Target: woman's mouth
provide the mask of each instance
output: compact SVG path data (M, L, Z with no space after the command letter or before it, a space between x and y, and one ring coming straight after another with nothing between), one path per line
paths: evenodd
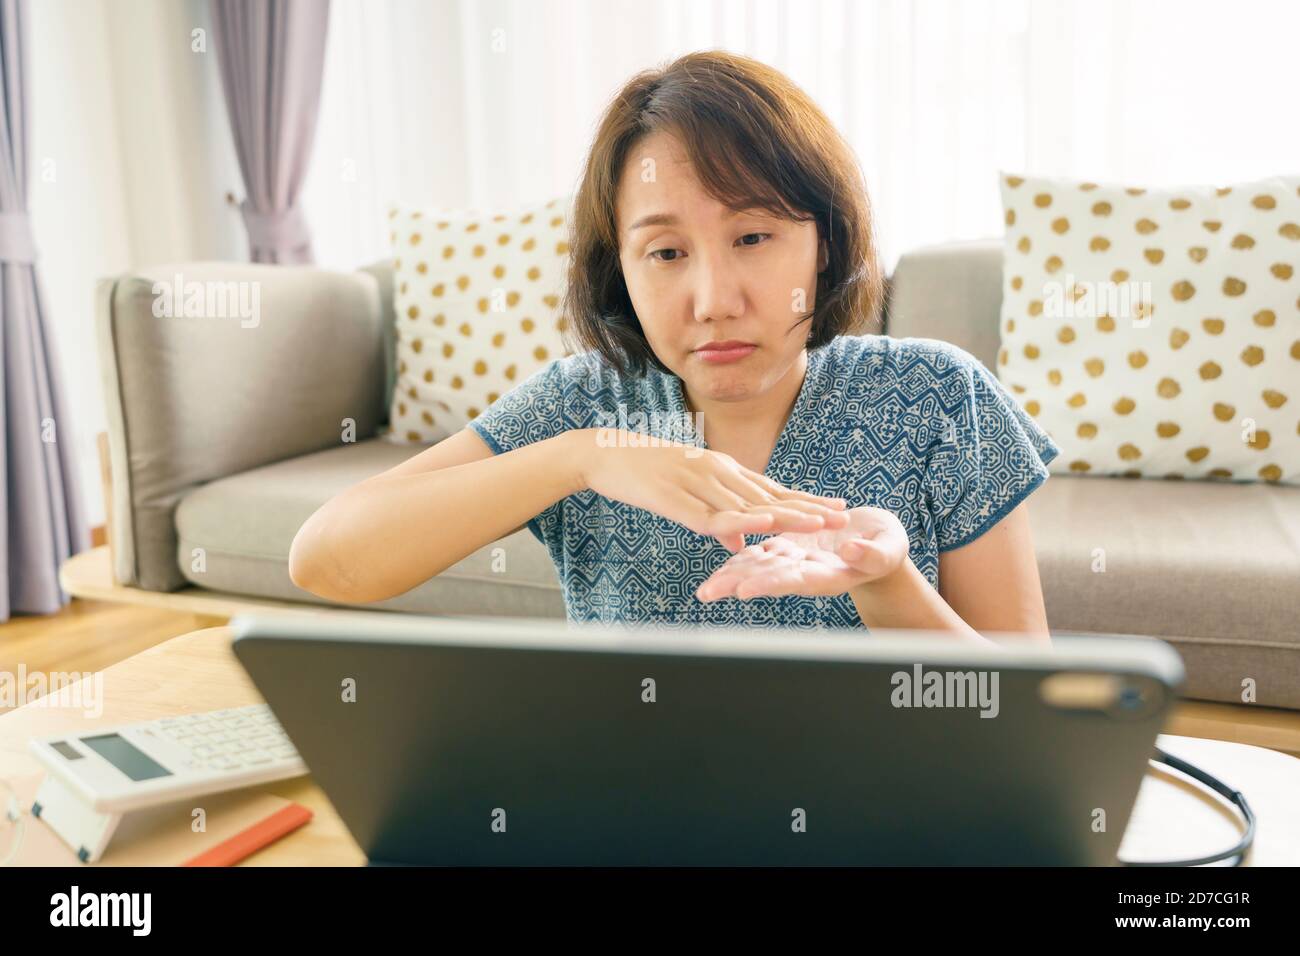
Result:
M720 364L732 362L742 359L750 354L758 347L754 344L736 340L727 340L707 343L694 351L700 359L711 364Z

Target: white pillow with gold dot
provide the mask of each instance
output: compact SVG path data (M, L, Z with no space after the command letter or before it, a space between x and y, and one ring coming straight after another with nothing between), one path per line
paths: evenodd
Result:
M1006 229L998 377L1062 449L1049 468L1057 473L1300 483L1300 177L1278 177L1220 187L1207 185L1154 189L999 173Z
M572 196L566 196L501 212L391 207L389 214L393 250L397 377L390 412L389 440L403 445L437 442L459 430L507 391L553 360L571 354L564 341L566 322L559 312L569 260L568 235Z

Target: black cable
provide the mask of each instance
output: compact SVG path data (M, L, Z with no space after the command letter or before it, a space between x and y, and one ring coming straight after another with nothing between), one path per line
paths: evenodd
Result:
M1197 767L1156 748L1154 761L1166 764L1195 779L1229 800L1239 808L1246 825L1245 833L1237 844L1229 849L1213 855L1200 858L1170 861L1134 861L1116 860L1120 865L1136 867L1163 866L1171 867L1204 865L1233 857L1237 858L1232 866L1240 866L1253 842L1256 823L1255 817L1243 794Z

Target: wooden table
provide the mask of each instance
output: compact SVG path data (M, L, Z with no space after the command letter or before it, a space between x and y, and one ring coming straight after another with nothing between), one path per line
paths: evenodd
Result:
M103 714L97 721L75 708L21 707L0 717L0 779L13 780L40 772L41 766L26 746L32 736L73 732L111 722L129 722L258 703L262 700L232 653L229 628L215 627L184 634L103 670ZM1277 751L1224 741L1160 735L1158 746L1209 771L1245 794L1259 822L1249 865L1300 865L1300 760ZM1143 783L1119 855L1134 860L1200 856L1226 848L1238 840L1240 828L1235 808L1167 768L1153 766ZM364 863L364 856L327 799L309 776L250 789L249 793L270 793L303 804L316 814L311 822L247 859L249 865L355 865Z
M41 707L28 704L0 717L0 779L11 780L41 771L41 765L27 748L27 740L34 736L70 732L111 723L129 722L259 703L264 701L232 653L229 627L213 627L180 635L103 670L103 712L98 721L74 707ZM314 812L312 821L245 860L249 865L360 865L366 859L322 791L306 776L248 789L249 794L270 793L301 804ZM39 824L28 816L27 826Z

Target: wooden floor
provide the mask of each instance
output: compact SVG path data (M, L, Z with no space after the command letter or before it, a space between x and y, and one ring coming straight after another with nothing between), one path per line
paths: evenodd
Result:
M97 671L178 635L194 630L227 623L227 618L201 615L75 598L57 614L41 616L16 616L0 626L0 671L17 675L20 663L27 673L74 673ZM0 701L0 713L8 709Z
M37 617L18 616L0 626L0 672L16 674L21 663L27 672L62 673L97 671L182 633L228 623L229 617L132 604L75 598L60 613ZM1245 743L1300 756L1300 711L1186 700L1178 705L1165 731L1172 734ZM6 709L0 700L0 713Z

